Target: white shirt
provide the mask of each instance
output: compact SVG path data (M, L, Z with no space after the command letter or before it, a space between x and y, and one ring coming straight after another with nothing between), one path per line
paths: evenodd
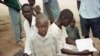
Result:
M30 46L29 41L32 34L33 36L33 32L38 30L36 29L35 25L36 19L33 15L32 19L31 28L27 19L25 19L24 24L24 28L26 35L26 37L25 48L24 52L28 54L32 53L30 51L30 47L29 49Z
M81 0L80 10L79 11L80 15L84 18L89 19L100 17L100 0Z
M67 29L63 26L62 25L62 29L61 29L54 23L50 26L49 31L51 34L50 35L54 36L57 40L59 47L57 48L62 49L63 48L71 50L75 50L76 52L76 47L72 45L66 44L66 39L68 36L66 30ZM69 55L63 54L61 52L57 55L63 56L67 56ZM75 55L74 54L74 56L75 56Z
M54 23L50 26L49 31L51 34L50 35L54 36L57 40L59 46L59 50L60 49L64 48L65 42L66 44L65 38L69 37L68 36L66 32L66 30L64 26L63 25L61 30L55 23Z
M51 35L50 35L49 31L48 31L45 37L40 36L37 32L34 32L34 35L31 37L30 42L31 47L30 45L31 51L32 52L31 55L34 56L58 56L56 55L60 52L59 51L57 44L57 40Z

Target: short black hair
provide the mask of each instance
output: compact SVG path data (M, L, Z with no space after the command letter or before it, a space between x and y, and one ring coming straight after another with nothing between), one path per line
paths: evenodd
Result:
M26 3L24 4L23 4L21 8L22 8L22 11L26 5L27 6L31 7L30 4Z
M65 9L61 11L60 14L59 19L69 19L67 18L72 19L73 19L73 12L72 14L71 10L67 9Z

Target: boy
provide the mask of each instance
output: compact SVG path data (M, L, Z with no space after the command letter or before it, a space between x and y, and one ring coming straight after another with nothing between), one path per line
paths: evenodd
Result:
M38 30L39 31L33 33L35 34L30 38L30 42L31 48L30 46L31 50L31 56L57 56L58 51L59 53L57 46L58 48L57 43L57 42L55 38L53 38L50 34L49 36L48 26L49 28L49 23L46 15L40 14L39 14L36 19L36 24L35 24ZM26 54L25 53L25 55L26 55Z
M59 48L60 49L62 53L66 54L75 55L73 56L78 55L87 55L93 53L91 52L86 51L80 52L75 52L67 49L67 47L66 43L75 45L75 42L73 41L69 38L67 38L68 36L66 32L66 28L65 27L69 25L73 19L73 14L69 9L65 9L62 11L61 12L58 20L51 25L49 29L50 33L50 35L51 35L56 38L58 42ZM74 47L69 47L72 48Z
M79 31L77 27L76 25L75 27L76 21L73 19L71 23L70 22L70 26L66 27L66 32L68 33L68 37L69 37L73 40L75 41L76 39L80 39Z
M56 19L57 21L58 16L59 18L60 10L59 5L57 0L43 0L44 9L44 13L47 15L51 22L52 24Z
M29 37L34 33L32 32L37 30L35 27L36 18L32 15L32 11L33 11L31 6L28 4L24 4L22 7L22 13L25 18L24 24L24 28L26 35L25 50L25 53L30 54L31 52L30 53L30 48L27 47L30 47L28 39L29 39Z
M35 16L35 17L39 14L41 13L41 9L39 5L34 6L36 2L35 0L28 0L29 3L33 10L33 16Z

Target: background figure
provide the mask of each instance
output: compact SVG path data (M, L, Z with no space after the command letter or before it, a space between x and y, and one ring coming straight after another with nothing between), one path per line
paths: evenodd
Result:
M89 38L90 28L91 28L94 38L95 37L100 39L100 0L81 0L81 4L79 12L80 14L80 20L81 26L82 34L85 38Z
M75 40L80 39L80 36L79 31L77 27L78 26L74 26L76 25L76 21L74 19L70 24L70 26L66 27L66 31L68 35L68 37L75 41Z
M44 13L47 15L51 22L51 23L58 19L60 12L60 10L59 5L57 0L43 0Z
M77 7L79 11L80 8L81 0L77 0Z
M14 29L16 42L19 43L21 38L21 30L22 32L21 24L21 20L20 11L20 7L19 0L6 0L2 1L0 0L0 2L6 5L7 7L8 5L9 12L12 20L12 24Z

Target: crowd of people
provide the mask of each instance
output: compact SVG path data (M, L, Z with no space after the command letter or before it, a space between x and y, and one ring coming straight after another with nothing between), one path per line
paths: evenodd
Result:
M96 56L93 54L95 53L88 50L80 51L77 50L75 40L80 39L81 39L79 31L77 25L76 27L76 22L72 11L69 9L63 9L61 12L60 9L58 0L43 0L43 6L44 12L41 12L41 7L38 5L34 5L36 4L36 0L29 0L27 1L29 2L22 5L21 6L19 0L3 0L5 1L0 0L0 2L8 7L10 16L11 16L13 28L14 28L16 42L17 44L22 43L21 38L22 27L21 23L21 19L20 10L22 10L22 13L25 19L23 23L23 25L26 37L25 37L26 39L24 48L24 52L20 53L23 55L17 55L20 56ZM80 22L82 34L84 37L85 38L89 38L90 28L92 29L93 37L98 38L100 40L100 7L100 0L77 0L77 9L79 12Z

